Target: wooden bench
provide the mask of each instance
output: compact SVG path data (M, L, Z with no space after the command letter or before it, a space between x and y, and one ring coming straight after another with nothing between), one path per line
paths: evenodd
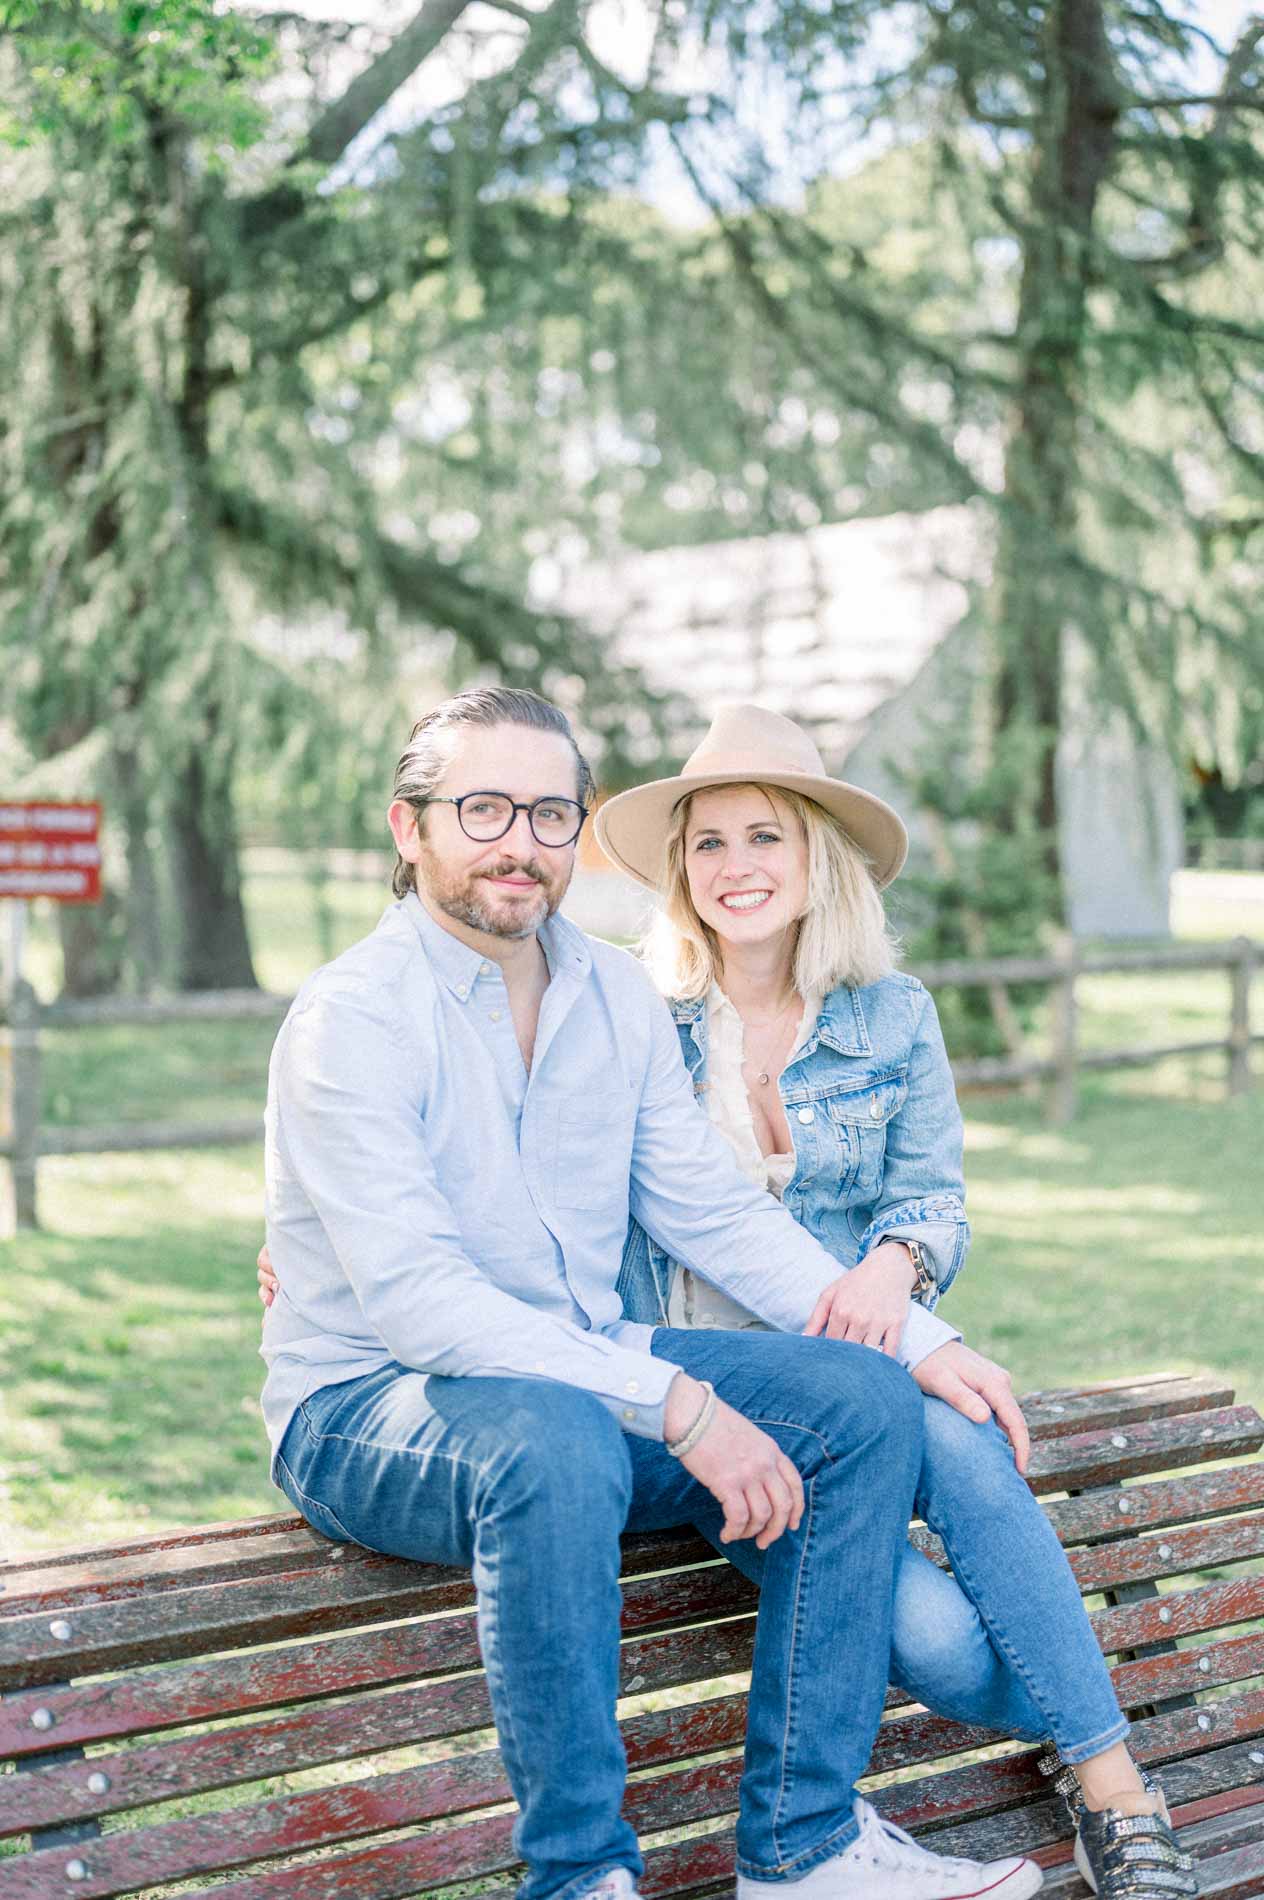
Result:
M193 1878L200 1894L235 1900L381 1900L462 1886L504 1895L512 1886L509 1795L492 1735L466 1573L397 1561L325 1541L292 1516L274 1516L0 1565L0 1771L0 1900L131 1894ZM1264 1512L1264 1462L1240 1462L1264 1443L1264 1422L1213 1378L1162 1377L1031 1396L1023 1403L1035 1437L1032 1476L1093 1609L1141 1760L1158 1766L1211 1900L1264 1894ZM691 1532L635 1537L626 1542L623 1672L632 1816L648 1847L647 1893L671 1897L731 1892L735 1810L754 1591ZM887 1815L942 1850L990 1854L1022 1848L1046 1863L1051 1896L1087 1893L1071 1866L1065 1813L1038 1777L1031 1748L987 1746L991 1738L931 1716L892 1693L871 1765L870 1795Z

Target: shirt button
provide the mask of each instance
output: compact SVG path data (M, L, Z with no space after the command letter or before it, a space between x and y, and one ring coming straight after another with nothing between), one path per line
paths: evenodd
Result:
M627 1381L625 1389L629 1395L636 1395L639 1391L639 1382L634 1379Z
M705 1325L710 1325L714 1323L716 1318L715 1314L711 1312L704 1312L700 1314L700 1321Z
M480 974L484 976L492 975L493 967L490 962L484 962L480 967Z
M490 1021L494 1023L499 1022L502 1018L503 1011L498 1010L494 1010L490 1012Z
M634 1422L637 1416L636 1411L632 1408L624 1408L622 1415L625 1422Z
M459 998L464 999L468 996L469 985L460 985L456 992Z
M811 1124L814 1120L814 1110L809 1107L802 1107L797 1112L797 1119L802 1124Z

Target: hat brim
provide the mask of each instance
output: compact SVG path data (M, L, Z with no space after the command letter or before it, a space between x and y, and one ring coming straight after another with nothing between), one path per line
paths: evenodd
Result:
M651 782L618 794L601 805L593 821L597 841L612 864L644 886L658 892L664 884L666 840L672 812L684 797L717 786L754 783L793 791L816 802L832 815L867 857L877 886L884 889L898 874L907 858L908 838L904 824L894 810L881 799L843 781L804 773L767 771L754 764L750 770L676 777Z

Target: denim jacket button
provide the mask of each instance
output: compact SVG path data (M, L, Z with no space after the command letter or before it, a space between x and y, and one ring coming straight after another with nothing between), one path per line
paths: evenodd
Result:
M810 1107L802 1107L797 1112L797 1119L802 1124L809 1124L813 1122L814 1118L814 1110Z
M880 1118L882 1113L882 1106L879 1100L875 1097L871 1102L870 1109L871 1118L876 1120Z

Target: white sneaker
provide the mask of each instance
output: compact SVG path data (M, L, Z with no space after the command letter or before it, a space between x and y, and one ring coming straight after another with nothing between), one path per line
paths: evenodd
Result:
M579 1896L577 1900L642 1900L629 1869L619 1867L604 1875L599 1882Z
M813 1867L800 1881L772 1883L737 1877L737 1900L1026 1900L1043 1886L1043 1872L1036 1863L1021 1856L984 1862L936 1855L918 1844L909 1834L881 1818L869 1803L856 1799L854 1811L861 1830L857 1840L842 1853Z

